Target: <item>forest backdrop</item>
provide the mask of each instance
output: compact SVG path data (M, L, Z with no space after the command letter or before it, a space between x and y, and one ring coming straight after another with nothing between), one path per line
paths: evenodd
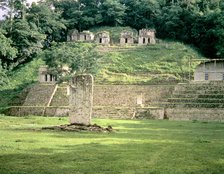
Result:
M36 58L42 51L50 48L54 43L66 41L67 32L71 29L86 30L94 27L107 26L129 26L138 30L144 28L151 28L156 29L156 36L161 39L177 40L197 47L204 56L211 58L224 58L224 0L77 0L52 0L40 1L38 4L34 3L30 6L26 6L26 0L0 0L0 6L3 11L7 9L6 18L0 24L0 85L5 83L8 75L15 69Z

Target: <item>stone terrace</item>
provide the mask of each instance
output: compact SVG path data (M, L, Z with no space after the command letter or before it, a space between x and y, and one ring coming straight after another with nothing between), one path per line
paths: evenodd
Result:
M166 113L169 118L169 119L180 120L215 120L219 121L224 119L224 82L193 82L189 84L179 84L176 86L171 98L168 99L168 103L166 103Z

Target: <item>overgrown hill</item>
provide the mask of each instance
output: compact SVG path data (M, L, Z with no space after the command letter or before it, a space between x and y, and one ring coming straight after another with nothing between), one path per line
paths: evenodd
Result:
M119 42L120 33L125 30L134 32L134 37L137 39L138 32L130 27L100 27L89 30L95 33L102 31L108 31L110 34L112 42L112 46L98 46L99 50L103 56L101 63L101 68L99 72L96 77L96 82L100 84L162 84L182 82L193 78L193 73L196 66L199 62L192 60L189 67L189 60L199 59L203 59L200 53L193 48L187 45L183 44L179 42L159 40L157 38L157 42L155 45L139 46L137 44L129 46L121 46L118 44Z
M33 84L38 81L38 68L45 63L40 59L36 59L31 62L27 64L24 66L22 66L13 72L9 78L9 82L8 85L6 85L0 88L0 112L1 114L1 110L11 105L19 105L25 98L27 90L25 90L32 86L32 84Z
M189 59L198 59L203 58L197 51L190 47L178 42L174 42L158 40L158 43L154 45L142 46L135 45L127 46L120 46L119 44L110 46L98 46L97 48L102 56L100 63L100 68L98 73L95 78L97 84L166 84L175 83L188 80L189 76L189 71L192 76L195 67L199 62L192 63L189 69ZM21 91L38 81L38 70L39 66L44 64L43 60L37 59L14 71L10 78L10 84L0 89L0 108L9 106L13 104L17 106L17 102L21 102L22 99L15 97L17 96L21 96ZM112 36L115 40L119 38L121 30L132 30L129 28L121 28L123 27L115 28L105 27L91 30L95 32L102 31L109 31Z
M192 61L191 66L189 66L189 60L196 59L200 59L203 57L194 50L194 49L181 43L175 42L160 41L156 45L140 46L128 46L124 47L116 46L108 47L100 47L99 49L104 56L101 62L101 69L99 73L96 78L98 83L133 84L164 84L172 82L178 82L185 81L189 79L189 72L192 80L193 71L198 63L197 61Z

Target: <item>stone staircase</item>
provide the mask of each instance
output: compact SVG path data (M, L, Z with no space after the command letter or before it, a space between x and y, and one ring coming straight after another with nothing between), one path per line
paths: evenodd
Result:
M69 106L69 98L67 94L67 87L60 86L56 89L58 90L56 91L50 104L50 106Z
M55 85L53 84L35 84L30 90L23 105L24 106L46 106L48 103L53 91L54 91L55 87Z
M49 116L68 116L69 110L69 98L67 94L67 87L63 85L60 85L57 89L51 101L50 106L45 109L45 111L44 115Z
M44 115L45 109L49 102L49 100L51 97L55 89L55 85L53 84L46 84L42 83L44 84L36 84L31 88L30 89L22 106L20 107L12 107L10 110L10 115L32 115Z
M166 109L166 114L169 119L180 120L215 120L219 121L224 119L224 82L192 82L188 84L178 84L175 88L171 97L167 101L164 105Z

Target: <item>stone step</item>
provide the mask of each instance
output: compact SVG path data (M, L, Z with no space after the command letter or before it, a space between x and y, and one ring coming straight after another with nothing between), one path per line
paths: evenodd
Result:
M175 87L175 91L179 91L182 90L180 91L187 90L224 90L224 85L223 83L218 85L208 84L203 84L205 85L201 84L191 84L183 85L179 84Z
M166 110L166 116L171 120L194 120L209 121L207 120L214 121L219 121L224 120L224 109L214 108L187 108L189 109L183 108L169 108L167 109Z
M30 90L23 105L24 106L31 106L29 105L36 106L44 106L48 104L46 103L48 103L52 93L54 91L55 85L53 84L49 85L41 84L36 84L38 85L34 85Z
M180 103L178 102L183 103L209 103L207 104L212 103L224 103L224 99L207 98L206 98L170 98L169 97L168 102L175 103Z
M208 98L215 99L224 99L224 94L174 94L173 93L172 98L206 98L210 99Z
M204 95L211 94L215 95L224 94L224 90L177 90L179 91L175 90L173 93L173 95L188 94L194 94L201 95L199 94Z
M69 96L67 94L67 88L58 88L54 96L50 105L51 106L68 106L69 104Z
M166 107L171 108L224 108L224 103L167 103Z

